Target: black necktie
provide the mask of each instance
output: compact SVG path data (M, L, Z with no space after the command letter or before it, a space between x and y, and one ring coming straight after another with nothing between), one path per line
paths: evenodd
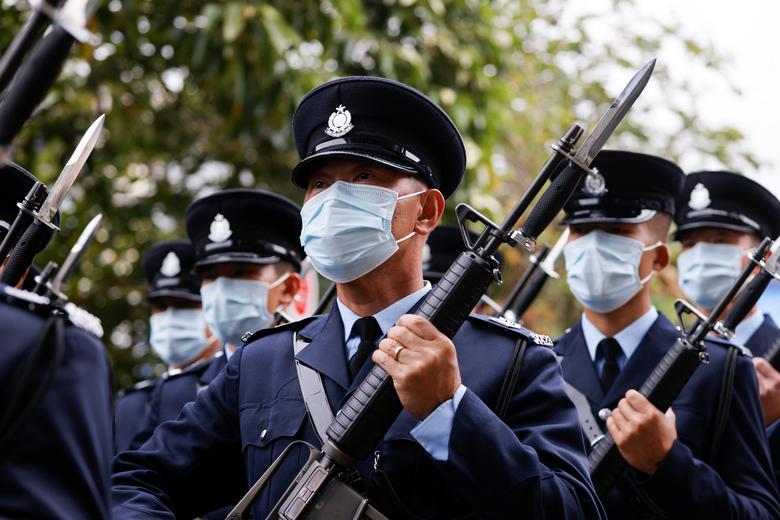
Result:
M381 330L377 321L373 316L360 318L354 323L352 331L361 339L356 352L349 361L349 369L352 380L371 356L376 346L376 341L382 334Z
M600 352L604 359L604 363L600 379L603 392L607 393L620 372L620 368L618 363L618 359L622 351L618 342L613 337L606 337L599 342L597 346L597 353Z

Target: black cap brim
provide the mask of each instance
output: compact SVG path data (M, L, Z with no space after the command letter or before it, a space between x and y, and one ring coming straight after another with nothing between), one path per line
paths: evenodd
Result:
M576 212L568 215L561 221L561 225L569 225L599 223L611 223L640 224L650 220L659 212L649 209L642 209L640 210L613 211L601 210L593 210L583 211L581 216Z
M186 300L200 303L202 300L200 296L187 291L172 289L161 289L150 291L147 296L148 300L152 301L156 299L170 297L185 299Z
M292 181L301 188L306 189L310 172L314 168L325 160L336 158L348 158L352 159L357 158L363 159L398 170L405 174L416 175L419 173L415 168L403 165L398 162L386 157L382 152L381 148L378 147L374 150L368 151L340 150L333 150L323 151L307 157L298 163L293 170L292 175Z

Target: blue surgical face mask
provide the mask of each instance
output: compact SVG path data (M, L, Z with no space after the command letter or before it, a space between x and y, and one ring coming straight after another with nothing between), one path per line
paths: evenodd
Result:
M223 343L238 346L242 344L241 338L247 332L252 332L269 327L273 322L273 316L268 307L268 292L289 277L289 273L281 277L272 284L256 280L238 279L219 277L212 282L201 287L201 294L203 305L203 311L207 324L217 338Z
M205 333L205 323L203 315L200 309L186 309L169 307L165 311L153 314L150 318L150 344L154 352L167 364L173 366L181 366L193 360L210 345Z
M736 245L699 242L693 247L680 254L677 261L679 276L679 285L687 296L699 307L709 310L713 309L741 274L743 258L746 253L742 248Z
M655 272L651 272L646 278L641 279L638 271L643 252L662 246L661 242L647 247L638 240L595 230L568 243L563 250L566 264L567 278L570 289L579 302L587 308L600 313L610 312L622 306L635 296L650 279Z
M399 249L398 244L414 236L414 231L397 241L392 233L392 219L397 201L424 193L426 190L399 197L397 192L381 187L338 181L324 191L311 198L303 207L301 213L303 224L301 236L301 244L316 271L333 282L346 283L357 279L381 265Z

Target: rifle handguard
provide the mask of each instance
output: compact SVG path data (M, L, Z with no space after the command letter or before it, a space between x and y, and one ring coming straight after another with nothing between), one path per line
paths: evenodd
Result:
M46 37L34 48L9 88L5 97L0 105L0 146L8 146L20 131L34 110L44 98L52 85L56 80L75 40L66 30L56 25Z
M526 220L520 231L523 236L535 242L540 234L549 226L559 212L569 200L588 171L569 161L565 168L555 177L550 186L543 194Z
M736 327L745 317L756 304L773 278L773 275L762 269L740 292L732 305L731 309L723 322L723 327L729 331L734 331Z
M44 240L50 229L36 220L25 232L10 255L0 275L0 282L4 283L12 287L17 285L32 264L34 258L40 248L41 241Z
M327 431L328 438L342 452L355 460L365 459L371 454L400 412L402 407L391 379L381 367L375 365L337 415ZM449 338L453 337L494 279L494 266L470 252L464 252L456 260L438 283L425 298L415 314L430 320L437 329Z

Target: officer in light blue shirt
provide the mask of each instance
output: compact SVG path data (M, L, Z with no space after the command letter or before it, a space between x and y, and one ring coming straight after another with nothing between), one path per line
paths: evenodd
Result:
M426 96L405 85L378 77L337 78L306 95L294 115L293 128L301 161L293 172L293 182L305 190L300 241L315 270L337 285L337 299L329 313L257 333L232 355L224 370L175 421L163 423L141 450L117 457L113 477L114 519L145 515L166 518L191 516L216 505L237 500L288 447L289 455L253 502L254 518L266 518L301 468L309 452L295 440L321 446L315 416L306 412L314 394L303 391L298 370L315 372L330 411L335 415L377 362L389 374L403 409L366 460L359 460L348 481L388 518L510 518L522 511L527 518L604 518L589 478L583 443L573 405L566 396L557 363L546 338L507 323L472 314L451 340L425 319L412 314L431 289L423 278L423 254L427 238L440 222L446 201L464 177L466 161L462 138L449 117ZM515 385L505 385L507 371L525 347Z
M580 394L583 431L591 436L592 424L600 423L603 433L609 433L629 467L621 482L599 496L610 518L640 518L647 515L666 518L777 518L780 512L752 363L743 355L736 359L733 394L728 415L721 416L720 402L728 347L713 345L708 350L710 361L697 369L669 410L658 410L638 390L679 337L679 332L651 303L649 281L669 264L671 257L666 241L685 176L678 166L662 158L638 153L608 150L600 152L593 164L605 178L602 186L585 183L567 203L565 222L572 232L564 251L569 288L583 307L582 319L555 344L564 376L573 391ZM714 432L721 419L724 423L721 443L716 442Z

